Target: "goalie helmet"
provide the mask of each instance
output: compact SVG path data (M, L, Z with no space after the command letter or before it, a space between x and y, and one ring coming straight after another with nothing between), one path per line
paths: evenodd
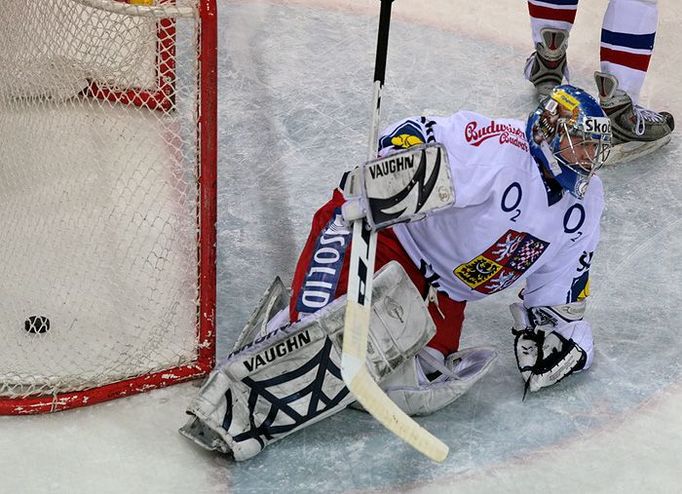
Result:
M563 85L555 87L551 92L529 116L526 129L526 135L532 155L538 164L566 190L576 197L582 199L585 195L590 178L602 165L608 156L611 145L611 122L595 99L583 90L570 85Z

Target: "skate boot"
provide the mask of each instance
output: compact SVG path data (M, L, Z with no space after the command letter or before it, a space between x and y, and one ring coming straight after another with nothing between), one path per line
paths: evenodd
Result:
M524 72L526 79L534 84L538 93L538 98L541 99L548 95L554 87L561 84L564 77L568 80L568 72L566 60L566 53L568 37L568 31L549 28L541 29L541 35L543 42L536 44L536 50L528 58L525 65Z
M613 148L605 164L611 164L630 161L650 153L668 143L671 139L671 133L674 128L674 118L669 112L656 112L633 104L631 97L622 90L618 89L618 82L615 76L600 72L595 72L595 80L599 92L600 104L611 121L613 138Z

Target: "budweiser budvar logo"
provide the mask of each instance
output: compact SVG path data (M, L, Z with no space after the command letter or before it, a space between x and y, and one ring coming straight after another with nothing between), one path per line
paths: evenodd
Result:
M527 151L528 148L524 132L518 128L508 124L499 124L492 120L489 125L479 128L476 121L469 122L465 127L465 137L467 142L473 146L478 146L485 141L491 138L499 138L499 144L510 144Z

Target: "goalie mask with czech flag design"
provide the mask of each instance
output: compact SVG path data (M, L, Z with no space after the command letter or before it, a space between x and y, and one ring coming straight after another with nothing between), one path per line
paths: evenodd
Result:
M583 90L570 85L556 86L552 91L529 116L526 129L526 136L530 147L530 151L536 162L554 178L563 189L580 199L584 198L590 178L601 167L608 156L611 145L611 126L610 121L596 100Z

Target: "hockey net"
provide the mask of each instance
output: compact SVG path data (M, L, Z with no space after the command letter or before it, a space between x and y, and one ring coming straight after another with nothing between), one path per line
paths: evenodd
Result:
M216 0L24 0L4 2L0 10L0 339L0 414L40 413L76 407L158 387L205 374L214 364L216 165Z

